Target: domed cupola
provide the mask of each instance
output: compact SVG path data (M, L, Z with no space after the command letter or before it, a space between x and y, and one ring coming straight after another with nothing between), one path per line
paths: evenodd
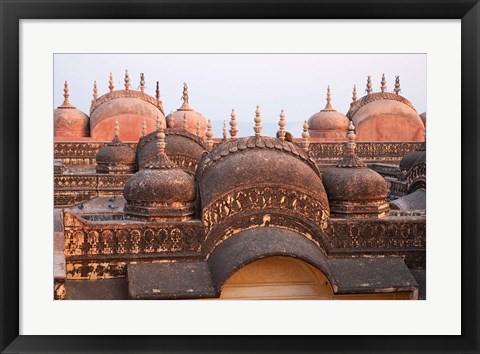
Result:
M327 87L327 102L325 108L311 116L308 121L310 137L317 138L323 141L332 142L341 141L345 141L348 129L349 119L343 114L334 109L331 104L331 99L330 86Z
M90 130L89 127L89 118L86 114L79 110L69 102L69 90L67 81L65 81L64 88L64 103L54 111L54 137L65 138L72 138L89 137Z
M165 152L165 133L161 122L157 135L157 144L158 152L155 160L128 179L125 185L124 194L126 201L124 211L126 218L154 221L181 221L191 219L194 215L196 211L195 203L197 192L196 183L193 176L184 171L171 162Z
M353 121L356 128L357 141L368 142L378 141L399 142L422 141L423 137L423 129L424 125L419 115L410 101L401 95L400 81L397 75L393 92L387 92L385 76L383 74L381 82L381 92L373 92L371 78L368 76L366 89L367 95L357 100L355 94L349 110L347 114L348 118Z
M115 90L114 82L112 74L110 72L109 88L109 92L99 97L97 93L96 82L94 85L94 92L90 110L91 124L90 122L91 136L95 141L111 141L114 122L117 120L123 127L120 138L123 141L137 142L140 137L140 133L137 128L145 121L148 130L151 131L155 129L155 124L157 115L165 124L164 110L162 102L160 98L160 93L159 82L157 81L155 98L146 93L145 78L143 73L140 74L140 90L131 89L130 78L126 70L124 81L124 90Z
M387 193L387 183L381 175L367 167L359 158L356 153L354 126L351 121L349 128L348 139L345 156L335 167L324 170L322 178L329 199L330 207L331 217L336 218L380 218L386 215L389 209L389 205L386 201Z
M183 92L183 97L182 95L183 102L182 106L175 111L170 113L166 118L168 123L168 128L179 127L184 127L186 131L187 131L195 135L198 129L198 134L202 140L205 136L206 124L206 118L200 113L196 111L189 106L189 100L188 87L186 83L184 83Z
M119 125L118 121L115 121L114 139L105 146L99 149L96 156L96 172L102 174L125 174L134 173L136 168L136 155L134 150L129 146L121 142L119 138Z

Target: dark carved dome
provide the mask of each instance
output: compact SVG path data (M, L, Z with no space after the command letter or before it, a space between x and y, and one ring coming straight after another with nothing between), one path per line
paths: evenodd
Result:
M179 221L191 218L196 212L195 202L197 193L196 183L194 177L176 166L168 157L165 153L165 135L162 127L157 134L157 156L153 161L127 180L124 190L124 196L127 202L124 209L126 217L148 220L163 221L169 220L172 221Z
M386 203L387 191L387 183L381 175L370 169L356 156L354 138L355 138L353 122L351 123L349 129L347 149L346 155L335 167L328 169L323 172L323 182L330 202L331 214L334 217L350 218L369 217L383 217L388 210L388 204Z
M63 104L54 110L54 136L57 137L73 138L82 137L89 137L90 133L89 122L89 117L84 113L72 105L69 101L68 83L65 81L64 94L64 100Z
M171 161L185 171L194 174L201 157L206 148L200 137L187 131L179 129L167 129L165 132L165 140L166 144L165 151ZM139 169L143 168L154 160L159 151L156 142L156 138L157 130L139 139L137 150L137 156Z
M425 143L423 143L419 149L413 151L408 153L404 156L400 162L399 166L402 171L406 171L410 170L413 166L419 163L426 163L426 154Z
M97 151L96 160L97 168L96 166L97 173L110 173L114 174L125 173L133 173L136 166L136 155L134 150L129 146L121 142L118 137L118 122L115 123L115 138L109 143Z

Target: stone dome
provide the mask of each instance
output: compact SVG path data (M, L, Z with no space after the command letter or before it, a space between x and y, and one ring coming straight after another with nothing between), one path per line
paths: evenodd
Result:
M194 174L202 155L206 148L201 138L187 131L180 129L170 128L165 131L165 140L166 144L165 151L171 161L185 171ZM145 136L140 138L137 148L137 157L139 169L143 168L155 159L158 152L156 140L157 130Z
M134 150L129 146L123 143L119 139L118 128L119 126L117 121L115 127L115 137L111 142L98 150L96 157L96 169L97 173L122 174L135 172L136 167L136 155Z
M157 135L158 154L156 159L128 179L125 185L124 192L124 197L126 201L124 209L125 214L127 218L155 221L179 221L191 219L196 211L196 203L197 189L195 180L193 176L180 169L173 163L169 159L165 152L165 135L162 127Z
M370 169L360 160L356 154L354 141L355 137L353 124L350 124L350 131L348 135L347 151L343 159L335 167L324 170L322 178L329 199L331 212L332 217L349 218L377 218L385 216L388 209L388 203L386 203L387 191L387 184L384 178L376 172Z
M383 76L382 81L382 91L373 93L371 89L371 84L370 77L367 86L367 95L351 103L347 117L353 121L357 129L357 141L387 141L392 142L423 141L423 136L424 124L413 106L409 100L399 94L400 91L398 77L394 93L386 91L385 81Z
M418 149L410 152L405 155L400 162L399 165L400 170L404 171L408 171L415 165L419 163L426 163L426 153L425 144L421 144L423 145Z
M314 114L308 119L309 133L312 138L319 138L325 141L345 141L349 123L349 119L342 113L336 111L331 104L330 91L330 87L327 88L327 103L324 109Z
M203 139L205 136L207 121L205 117L200 113L196 111L190 107L188 102L189 98L188 92L188 88L187 84L184 84L183 95L183 103L181 107L177 109L177 111L171 113L166 117L168 128L182 129L194 134L196 134L198 130L198 135Z
M114 121L117 120L123 128L120 138L123 141L136 141L140 138L142 125L146 125L148 131L154 130L157 119L161 120L163 124L166 124L162 103L160 97L158 86L157 87L157 97L152 97L144 92L144 86L142 86L140 91L130 89L130 80L126 72L124 90L114 90L113 79L110 82L110 92L92 100L90 111L90 128L92 138L98 141L108 141L113 138L112 134Z
M85 137L89 137L90 133L89 122L89 117L83 112L77 109L70 103L68 97L69 97L68 84L69 83L65 82L64 91L64 100L63 104L54 110L54 137L76 138Z

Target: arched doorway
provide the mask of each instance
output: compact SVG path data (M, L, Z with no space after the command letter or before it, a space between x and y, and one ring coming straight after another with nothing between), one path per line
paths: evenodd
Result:
M290 257L280 256L272 256L252 262L243 267L231 276L222 288L220 299L327 299L331 299L333 294L332 290L325 276L316 268L304 261Z

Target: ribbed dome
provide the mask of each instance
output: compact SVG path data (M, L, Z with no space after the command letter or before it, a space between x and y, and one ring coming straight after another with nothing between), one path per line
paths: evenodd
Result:
M157 97L152 97L144 92L144 87L141 85L141 91L132 90L130 87L130 80L126 72L125 81L125 89L114 91L113 78L110 82L110 92L93 100L90 109L90 115L91 137L98 141L108 141L112 139L112 129L115 119L119 122L123 128L120 139L124 141L138 141L141 135L141 128L144 123L149 131L154 130L157 119L160 119L164 125L166 124L164 115L163 106L159 94L159 90L157 86Z
M69 83L65 82L64 91L64 100L63 104L54 110L54 137L63 137L68 138L83 137L87 137L90 135L89 118L86 114L79 110L70 103L68 97L69 97L68 84Z
M193 176L180 169L173 163L169 159L165 152L165 135L162 127L157 135L157 141L158 153L156 159L142 169L127 180L124 190L124 196L127 202L124 209L125 215L130 218L140 219L154 221L178 221L190 219L196 212L195 203L197 192L196 183Z
M308 119L309 133L312 138L320 138L326 141L344 141L348 130L349 120L345 115L335 110L331 104L330 91L330 87L327 88L327 103L324 109L314 114Z
M406 171L410 170L413 166L419 163L426 163L426 155L425 144L421 144L423 145L418 149L408 153L404 156L400 162L399 167L402 171Z
M423 141L423 136L424 124L413 106L409 100L399 94L400 91L398 77L394 93L386 91L385 81L383 76L382 81L382 92L371 93L371 80L367 85L367 95L351 103L352 104L346 116L353 121L357 129L357 141L385 141L394 142L399 141L403 142L408 141Z
M349 141L347 145L347 151L343 159L334 167L324 171L322 177L323 183L327 193L330 204L331 213L332 217L350 218L373 217L383 217L388 210L388 204L386 203L387 191L387 183L381 175L367 167L356 155L354 139L355 137L353 124L350 124L350 131L348 135Z
M187 84L184 84L183 95L182 99L184 101L181 107L176 111L171 113L166 117L168 128L172 128L185 130L193 134L196 134L198 129L198 135L202 138L204 138L206 129L207 122L205 117L200 113L196 111L190 107L188 102L189 98L188 93L188 88ZM173 123L172 120L172 114L173 116Z
M97 168L96 166L97 173L104 173L117 174L132 173L135 171L136 163L136 155L134 150L129 146L121 142L118 137L119 135L119 126L117 121L115 124L115 136L113 140L105 146L99 149L96 156L96 160Z

